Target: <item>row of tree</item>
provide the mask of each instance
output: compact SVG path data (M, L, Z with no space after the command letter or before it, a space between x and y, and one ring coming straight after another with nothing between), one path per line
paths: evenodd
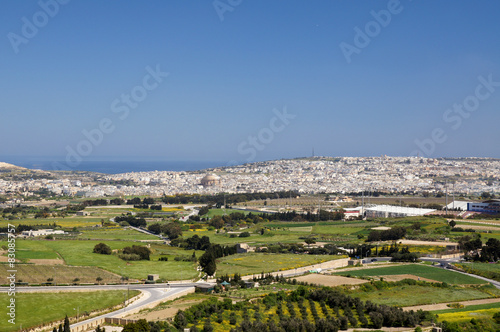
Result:
M147 223L145 219L141 217L136 217L130 214L126 214L128 215L124 215L115 217L115 222L127 222L130 226L137 227L144 227L148 224Z
M262 323L260 312L260 306L246 302L240 302L233 304L229 298L221 302L216 299L210 299L183 311L179 311L174 319L174 326L181 330L190 324L196 324L197 320L218 317L224 312L231 311L229 323L233 325L237 324L236 311L243 319L239 326L235 326L235 331L276 331L336 331L359 326L379 329L384 326L389 327L413 327L425 321L429 321L435 317L431 314L423 311L404 311L400 308L374 304L369 301L365 302L328 287L310 289L300 286L297 290L287 294L283 291L266 295L261 301L268 311L271 307L277 307L276 311L279 321L276 325L273 319ZM310 307L311 313L315 318L314 322L307 320L308 312L305 302ZM320 319L315 306L318 302L325 318ZM251 322L248 312L248 308L254 308L254 318ZM294 302L296 304L303 318L299 318L295 310ZM287 307L288 315L285 315L284 306Z
M291 196L296 197L301 195L296 192L286 191L279 191L281 192L257 193L244 193L232 194L220 193L213 195L185 194L181 194L170 196L162 196L162 202L169 204L205 204L220 207L223 205L233 205L237 203L245 202L253 200L262 200L280 198L287 198Z

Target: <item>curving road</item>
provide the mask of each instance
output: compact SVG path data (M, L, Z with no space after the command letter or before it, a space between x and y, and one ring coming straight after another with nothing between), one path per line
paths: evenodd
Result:
M189 291L194 291L194 286L207 283L182 283L168 284L164 283L162 284L144 284L100 285L78 286L49 286L27 287L16 287L16 292L44 292L67 291L77 291L114 290L123 290L125 297L127 290L138 290L142 292L142 297L135 301L118 310L82 321L71 325L71 331L81 331L84 327L96 321L106 318L120 318L136 312L144 308L151 307L170 298L172 298ZM0 292L9 292L9 287L0 287Z

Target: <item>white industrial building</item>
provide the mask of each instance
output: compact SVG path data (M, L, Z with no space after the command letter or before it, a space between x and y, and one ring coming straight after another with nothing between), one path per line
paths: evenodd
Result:
M41 229L39 230L35 230L23 231L21 234L21 236L26 237L35 237L53 235L63 235L67 233L62 230L45 229Z
M384 205L378 205L373 207L365 208L367 218L380 218L399 217L418 216L422 216L429 213L436 211L437 210L431 209L417 208L396 206Z
M467 211L468 203L470 203L471 202L463 201L455 201L451 203L449 203L446 207L447 209L452 211L454 210L463 211Z

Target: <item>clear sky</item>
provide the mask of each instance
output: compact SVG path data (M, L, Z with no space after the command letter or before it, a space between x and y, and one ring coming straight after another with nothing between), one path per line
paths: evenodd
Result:
M500 1L409 1L288 1L250 0L191 1L185 0L153 1L97 1L65 0L17 1L0 2L0 115L0 156L61 156L74 163L81 159L132 158L180 160L218 160L251 161L310 156L314 147L316 156L404 156L415 154L431 157L500 157Z

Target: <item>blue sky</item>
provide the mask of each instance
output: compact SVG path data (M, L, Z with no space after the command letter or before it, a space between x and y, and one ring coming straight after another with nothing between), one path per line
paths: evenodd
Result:
M406 156L412 154L431 157L500 157L500 67L500 2L496 1L315 1L222 0L218 1L90 1L68 0L16 1L1 1L0 84L0 159L4 156L56 156L76 165L79 160L106 159L136 159L251 161L309 156L313 147L317 156ZM121 97L135 93L134 108ZM457 112L453 107L464 103L470 111Z

